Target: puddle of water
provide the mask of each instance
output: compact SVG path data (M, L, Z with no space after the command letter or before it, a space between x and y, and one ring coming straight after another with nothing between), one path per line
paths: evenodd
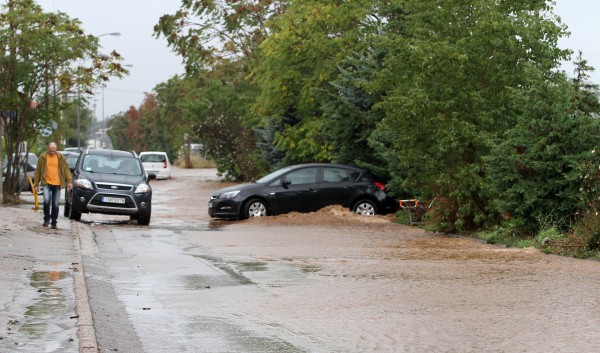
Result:
M4 352L4 343L14 348L6 351L31 352L77 352L79 343L77 337L76 319L72 317L74 313L72 298L69 293L71 277L69 273L64 271L41 271L30 274L30 284L37 293L31 304L26 307L22 319L14 322L15 326L21 320L22 325L16 328L10 339L0 341L0 352Z
M31 286L37 289L40 294L33 305L27 307L25 314L27 318L27 322L21 326L20 330L32 338L40 338L47 330L51 319L60 315L66 310L66 299L62 292L62 288L58 287L56 283L68 277L67 272L57 272L51 271L49 272L35 272L30 276Z

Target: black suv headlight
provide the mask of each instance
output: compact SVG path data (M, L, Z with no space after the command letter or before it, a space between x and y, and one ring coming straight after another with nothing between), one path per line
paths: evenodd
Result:
M92 182L87 179L76 179L74 182L77 187L84 189L92 189Z
M135 190L135 193L146 193L151 191L151 190L150 186L146 183L142 183L138 185Z

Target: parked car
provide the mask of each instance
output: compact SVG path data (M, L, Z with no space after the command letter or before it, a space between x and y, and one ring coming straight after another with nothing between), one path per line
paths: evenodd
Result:
M76 150L78 151L67 150L65 149L64 151L60 151L60 152L64 157L71 172L72 174L74 171L74 169L77 161L80 155L81 154L79 149ZM68 191L65 187L65 199L66 199L68 195Z
M359 214L368 215L392 213L398 210L398 204L386 194L384 184L380 182L367 170L351 166L320 163L313 163L289 166L274 172L254 182L225 188L213 193L208 205L209 215L214 218L220 218L243 219L247 218L281 214L293 211L302 212L313 212L330 205L339 205L346 207Z
M80 153L82 150L82 148L76 147L66 147L64 150L64 152L73 152Z
M142 164L133 152L103 149L89 149L84 150L78 159L73 172L73 187L65 199L64 215L71 219L80 221L82 213L97 213L117 215L129 215L131 220L137 220L138 225L149 225L151 216L151 209L152 189L149 184L149 179L155 179L154 175L147 176Z
M146 151L139 154L139 158L143 164L145 169L148 174L152 174L156 175L156 179L169 179L171 175L171 164L169 160L168 156L166 152L153 151Z
M17 187L22 192L31 192L31 186L29 180L30 177L33 178L35 171L37 166L38 156L30 152L27 156L27 163L25 163L25 153L21 153L20 158L20 169L19 173L20 177L20 180ZM5 157L3 160L3 166L2 175L4 180L7 170L7 161ZM12 158L15 158L14 154Z
M69 169L73 172L77 161L80 155L81 154L79 150L75 151L69 150L65 150L63 151L59 151L65 158L68 165Z

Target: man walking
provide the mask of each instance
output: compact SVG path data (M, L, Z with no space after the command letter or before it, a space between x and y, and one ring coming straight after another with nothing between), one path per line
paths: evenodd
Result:
M72 176L65 158L58 152L56 143L50 141L47 151L42 153L39 157L36 169L34 175L36 190L43 188L43 203L44 219L43 226L46 227L50 224L52 229L56 229L59 210L60 190L66 186L69 191L72 189Z

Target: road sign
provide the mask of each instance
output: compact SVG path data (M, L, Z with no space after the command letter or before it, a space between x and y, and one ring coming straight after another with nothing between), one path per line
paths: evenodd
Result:
M41 129L40 132L43 137L48 137L52 134L53 130L53 129L49 127L45 127Z

